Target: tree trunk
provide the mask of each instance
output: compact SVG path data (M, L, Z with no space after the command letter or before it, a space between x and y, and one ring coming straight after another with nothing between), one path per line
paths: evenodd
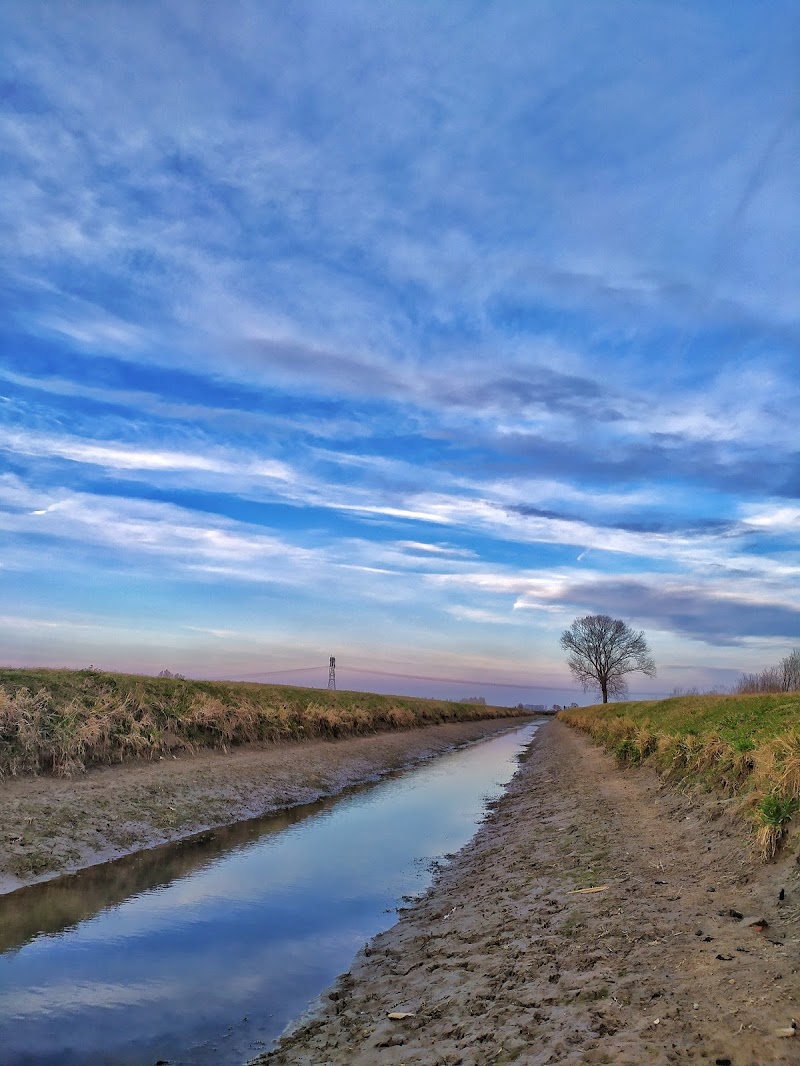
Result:
M605 681L601 681L602 704L606 704L608 701L607 683Z

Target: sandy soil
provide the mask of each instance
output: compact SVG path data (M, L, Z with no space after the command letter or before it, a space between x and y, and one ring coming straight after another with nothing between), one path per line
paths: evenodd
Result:
M342 789L482 737L525 724L516 718L453 724L332 741L315 741L264 746L97 769L75 778L29 777L0 780L0 893L209 829L332 795Z
M519 773L475 838L441 873L432 890L362 952L351 969L324 998L318 1012L262 1060L272 1066L477 1066L481 1064L611 1064L633 1066L691 1062L741 1066L800 1062L800 1034L791 1036L793 1016L800 1020L800 881L792 855L766 867L752 861L747 838L725 813L725 803L671 792L649 770L618 770L613 760L559 722L541 728ZM390 1011L409 1014L392 1021Z

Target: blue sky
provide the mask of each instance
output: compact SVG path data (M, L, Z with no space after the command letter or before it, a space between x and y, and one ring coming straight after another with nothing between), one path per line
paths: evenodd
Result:
M397 2L5 2L0 5L0 345L1 648L6 663L97 667L326 683L328 655L336 655L340 687L545 703L575 697L557 640L577 614L608 612L646 631L660 671L657 681L632 679L633 694L724 684L787 653L800 635L800 377L799 14L794 2Z

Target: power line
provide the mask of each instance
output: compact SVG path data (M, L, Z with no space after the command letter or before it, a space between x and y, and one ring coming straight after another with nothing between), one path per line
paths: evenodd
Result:
M502 682L472 679L439 677L368 669L369 668L352 667L349 672L374 676L446 684L456 684L476 688L485 687L582 694L582 690L560 685L550 686L524 682ZM273 676L283 676L291 674L317 672L324 671L324 666L306 667L255 673L237 676L238 680L258 679ZM335 658L331 657L328 668L328 688L336 688L335 673ZM638 696L664 697L664 692L651 692L637 691Z
M547 686L485 681L479 681L474 679L448 678L374 670L366 668L352 667L350 671L357 674L364 674L405 679L471 685L487 685L497 687L509 687L546 688L554 690L563 688L563 686ZM238 679L258 678L272 676L283 676L289 674L315 672L325 670L324 666L312 666L314 667L293 668L236 675ZM330 662L328 667L330 679Z
M354 672L379 676L399 678L409 680L417 680L441 683L467 685L475 687L483 686L488 687L537 689L549 691L564 691L564 686L548 686L518 682L496 682L472 679L456 678L448 678L372 670L365 668L354 668Z
M254 673L236 675L236 679L243 680L259 678L271 676L282 676L287 674L315 672L324 670L325 666L317 666L298 668L292 668L270 671L269 672L261 671Z

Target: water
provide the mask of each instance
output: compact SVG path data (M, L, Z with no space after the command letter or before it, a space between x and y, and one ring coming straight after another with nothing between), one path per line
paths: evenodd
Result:
M431 860L459 849L473 834L488 800L500 794L516 769L516 758L530 740L537 724L527 726L454 752L336 799L218 831L183 845L171 845L0 898L0 1060L4 1066L55 1064L62 1066L142 1066L166 1059L171 1064L241 1064L263 1051L351 961L367 940L396 920L395 909L404 897L420 894L431 881Z

